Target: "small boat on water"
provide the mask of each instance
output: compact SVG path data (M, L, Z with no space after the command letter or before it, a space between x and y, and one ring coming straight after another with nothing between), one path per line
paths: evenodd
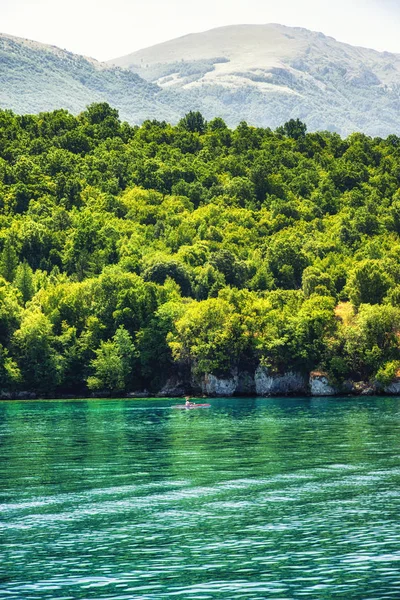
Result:
M211 404L192 404L189 406L188 406L184 404L182 405L175 405L170 408L176 409L187 410L189 410L203 408L210 408L211 406Z

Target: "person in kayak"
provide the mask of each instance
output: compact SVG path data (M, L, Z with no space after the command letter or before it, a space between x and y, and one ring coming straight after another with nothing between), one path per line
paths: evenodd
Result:
M190 401L190 397L185 397L185 404L186 408L191 408L189 407L195 406L195 404L191 402Z

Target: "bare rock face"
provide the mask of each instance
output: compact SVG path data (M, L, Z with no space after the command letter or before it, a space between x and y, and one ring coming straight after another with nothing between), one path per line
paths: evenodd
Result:
M365 396L370 396L375 395L379 391L376 386L372 383L367 381L359 381L355 382L350 380L351 381L345 381L342 387L343 391L352 395Z
M293 372L289 372L282 375L274 375L269 373L268 368L259 365L255 373L255 384L256 394L259 396L273 396L297 394L307 393L307 384L305 378L299 373Z
M311 394L313 396L333 396L337 394L338 390L334 386L330 384L329 380L326 374L318 372L314 372L310 374L310 378L309 382Z
M376 384L366 381L359 381L347 380L343 382L340 388L340 392L351 395L364 396L371 396L376 394L380 392L387 391L381 388L377 387ZM399 385L399 392L385 392L388 393L400 393L400 383Z
M105 390L99 390L91 393L90 397L93 398L100 398L98 399L105 398L110 398L111 394L109 391Z
M170 377L166 382L162 388L158 393L157 396L162 397L180 397L185 395L185 387L183 382L175 377Z
M361 395L364 396L372 396L376 394L376 390L374 386L366 384L363 388L361 392Z
M205 374L201 381L201 386L203 394L210 396L221 397L229 396L233 396L238 387L239 378L236 374L229 378L219 378L212 374Z
M392 381L389 385L385 387L383 391L387 394L394 395L400 395L400 378L396 378L396 379Z
M138 391L132 392L127 393L127 398L148 398L150 397L150 393L146 390L142 391Z
M33 400L37 398L37 396L35 393L26 391L21 391L16 393L15 398L19 400Z

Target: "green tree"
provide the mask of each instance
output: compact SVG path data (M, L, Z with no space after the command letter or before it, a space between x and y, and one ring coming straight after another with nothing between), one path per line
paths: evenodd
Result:
M378 260L373 260L367 259L359 263L354 269L350 276L348 284L349 296L352 302L357 306L361 304L380 304L390 288L394 283L392 278L385 268L382 262Z
M398 333L400 329L400 309L390 306L385 306L365 304L360 306L358 315L351 327L342 328L343 350L343 355L348 367L348 372L361 378L370 377L380 372L387 367L386 363L400 360L400 352L398 342Z
M173 356L180 362L191 362L196 373L204 373L227 374L239 359L241 348L246 342L246 338L241 335L240 315L235 311L233 306L226 300L221 298L214 298L199 302L191 302L187 307L184 314L175 322L175 328L168 337Z
M17 385L21 379L21 374L17 364L9 355L7 349L0 344L0 390L7 391L14 390Z
M178 126L192 133L196 132L201 134L205 132L207 124L204 118L200 112L196 111L191 111L185 115L179 122Z
M21 308L18 303L17 297L14 290L10 284L0 277L0 343L4 345L5 348L9 347L10 341L14 332L19 327L21 316Z
M29 391L46 394L54 392L57 387L61 382L62 370L62 363L61 356L55 351L55 340L51 324L47 317L36 309L25 312L20 328L15 333L13 339L16 349L16 355L19 367L21 371L23 383Z
M117 120L119 115L117 110L112 108L109 104L105 102L99 103L94 103L88 106L85 112L81 116L86 119L87 119L89 123L93 125L97 125L102 123L109 118Z
M144 281L150 281L161 284L164 284L168 277L174 280L180 287L184 296L191 296L191 280L187 270L184 265L181 264L175 260L166 260L164 261L156 262L145 270L143 274Z
M25 261L18 266L15 277L14 284L21 294L22 302L24 306L29 300L31 300L35 292L33 273L32 269L26 261Z
M300 139L305 137L307 130L306 124L302 122L298 119L291 119L287 122L282 127L277 130L280 133L282 133L287 136L296 140Z
M100 346L96 351L96 358L91 361L91 366L95 374L90 376L87 381L89 389L94 390L106 390L112 393L118 393L125 390L132 372L135 349L131 337L127 331L121 326L114 335L113 339L105 342L101 342Z
M9 235L5 241L3 249L0 258L0 273L8 282L13 282L18 264L18 258L17 253L15 249L15 245L11 239Z
M302 280L302 287L305 297L308 298L315 293L320 293L326 291L326 295L334 295L334 288L332 279L329 274L322 272L317 267L308 267L303 271Z

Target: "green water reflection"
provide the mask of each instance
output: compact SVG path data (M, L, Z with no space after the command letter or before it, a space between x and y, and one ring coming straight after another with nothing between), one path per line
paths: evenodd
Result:
M367 599L400 598L400 526L398 522L400 503L400 400L382 398L361 400L285 399L215 399L208 410L174 411L170 400L127 400L48 402L5 402L0 404L0 476L1 530L0 597L25 600L68 599L96 599L319 598Z

